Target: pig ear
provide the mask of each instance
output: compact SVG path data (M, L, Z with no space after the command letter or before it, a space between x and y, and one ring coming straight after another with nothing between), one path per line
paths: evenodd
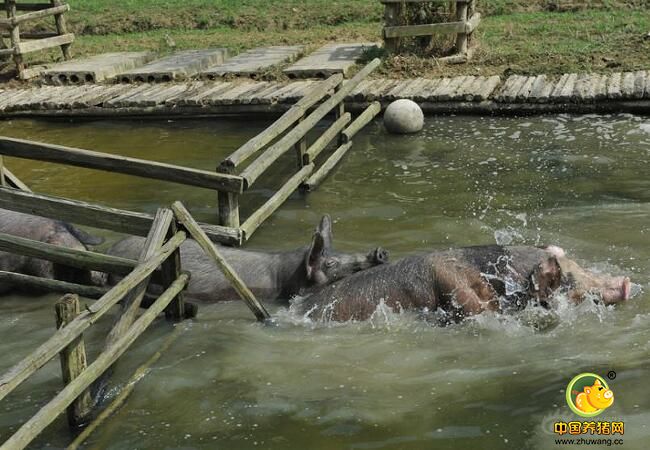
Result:
M330 250L332 243L333 236L332 233L332 221L330 216L326 214L322 217L320 222L316 230L316 232L321 234L325 242L326 249Z
M539 263L533 270L530 277L531 287L533 291L539 293L541 298L546 298L551 292L560 287L561 281L561 269L556 257L551 255L549 258Z
M320 264L320 260L324 257L326 246L324 238L322 234L317 230L314 235L308 251L305 258L305 262L307 274L307 279L313 279L314 273L318 268Z

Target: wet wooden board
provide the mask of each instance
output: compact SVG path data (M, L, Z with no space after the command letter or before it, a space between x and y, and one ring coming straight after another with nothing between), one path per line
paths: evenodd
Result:
M265 71L273 67L290 61L298 57L304 50L304 46L274 46L270 47L263 47L250 50L231 58L224 63L212 66L204 70L200 71L200 77L206 79L216 79L231 75L232 76L254 77Z
M56 64L44 70L41 75L43 82L50 84L77 84L94 83L112 79L120 73L142 66L152 60L155 54L147 52L119 52L115 53L107 53L94 56L84 59L68 61Z
M350 70L363 55L365 51L377 47L374 43L341 43L336 44L327 44L284 70L284 73L290 78L326 78L337 73L342 73L345 77Z
M160 82L181 81L189 78L210 67L224 63L229 58L228 50L224 48L216 48L214 49L190 50L180 51L160 59L155 60L141 67L122 72L117 77L118 81L125 83L142 82Z

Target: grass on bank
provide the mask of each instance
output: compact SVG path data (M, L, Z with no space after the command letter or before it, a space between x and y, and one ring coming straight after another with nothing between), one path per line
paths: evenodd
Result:
M72 10L66 17L78 37L72 49L77 57L111 51L144 50L167 52L175 49L227 47L234 53L257 46L271 45L306 44L309 51L327 42L381 41L383 7L378 0L148 0L69 0ZM484 75L518 73L525 74L547 73L552 74L587 71L618 71L650 69L650 5L644 0L478 0L478 11L487 14L475 34L473 41L474 57L470 63L455 66L439 65L435 58L407 55L388 57L377 76L406 77L476 74ZM31 55L32 61L49 61L60 59L60 51ZM269 74L271 78L278 76L279 72Z

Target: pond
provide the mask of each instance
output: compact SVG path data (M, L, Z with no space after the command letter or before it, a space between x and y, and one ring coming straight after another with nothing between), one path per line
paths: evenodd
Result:
M280 306L270 306L279 326L257 325L242 302L202 305L197 320L179 324L180 336L139 382L127 403L83 444L88 449L206 448L239 449L445 449L556 448L553 422L576 419L564 402L566 384L580 372L617 373L609 384L615 394L615 404L595 420L625 422L624 448L642 449L650 439L650 395L647 389L650 355L650 118L630 115L557 115L517 118L452 116L427 118L424 132L410 137L387 136L377 121L360 134L343 162L316 192L295 195L255 233L247 247L278 250L306 245L322 213L333 216L335 245L341 251L362 251L380 244L390 250L392 259L433 249L482 244L557 244L587 268L630 277L640 292L630 301L612 308L587 302L549 313L531 308L516 316L483 315L449 327L430 326L412 315L387 314L368 322L323 325L306 322ZM0 122L0 134L117 153L211 170L226 155L267 126L269 122L222 120L162 122L47 122L18 120ZM9 158L6 165L36 191L146 212L180 198L201 221L213 221L216 201L213 192L150 180ZM0 298L0 373L5 371L54 332L54 295L39 297L11 295ZM61 388L59 364L54 360L0 405L0 442L4 440ZM122 382L164 342L173 326L160 319L119 363L115 380ZM272 195L275 181L294 161L289 158L278 164L242 207L244 216ZM59 419L34 443L33 448L61 448L70 442L64 419ZM91 358L97 353L111 320L107 320L86 336ZM120 235L101 232L111 243Z

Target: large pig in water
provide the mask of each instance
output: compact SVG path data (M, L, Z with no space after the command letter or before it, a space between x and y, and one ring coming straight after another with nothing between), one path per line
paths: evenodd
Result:
M436 311L443 321L453 321L485 311L510 311L524 308L531 301L536 301L545 306L556 291L563 290L573 302L579 302L591 295L608 305L628 299L630 295L630 278L599 275L583 269L576 263L566 257L564 250L555 246L542 248L522 246L502 246L492 245L463 248L410 257L351 276L320 290L295 305L299 311L314 320L335 321L364 320L369 318L381 302L395 311L403 310Z
M78 250L87 250L86 245L98 245L104 242L102 238L95 237L67 223L42 217L25 214L4 209L0 209L0 232L20 237ZM99 273L74 268L54 263L44 260L0 251L0 270L77 283L99 285L103 283L103 276ZM4 293L15 287L7 283L0 282L0 293Z
M315 231L311 244L292 251L277 253L267 253L220 247L220 252L256 296L262 300L289 299L295 295L302 294L317 286L321 286L358 272L388 261L388 252L379 247L366 254L347 254L334 252L332 245L332 224L329 216L324 216ZM212 302L239 299L238 295L216 265L194 240L188 240L181 245L181 257L182 269L190 272L191 276L186 293L187 297L206 302ZM144 243L144 238L130 237L118 242L109 250L109 254L137 260ZM117 280L112 277L108 280L113 283Z

